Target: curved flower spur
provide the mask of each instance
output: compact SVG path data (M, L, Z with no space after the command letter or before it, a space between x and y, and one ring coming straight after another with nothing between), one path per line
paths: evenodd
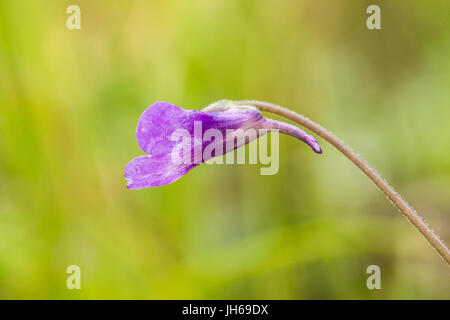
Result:
M263 117L259 110L276 114L307 128L331 144L348 158L372 180L375 184L407 218L450 266L450 251L447 246L407 202L395 191L393 187L374 170L368 163L341 140L321 126L307 118L293 111L274 104L253 100L237 101L233 102L222 100L207 107L201 111L185 110L165 102L157 102L147 109L140 118L137 129L137 139L140 146L148 155L135 158L126 165L125 176L128 182L127 187L131 190L168 184L178 179L193 168L210 159L231 151L253 140L262 135L267 131L278 131L295 137L309 145L317 153L323 153L315 138L295 126ZM259 129L257 135L235 141L235 136L226 134L228 129L240 130ZM204 142L202 138L204 133L209 130L215 130L215 139ZM172 155L179 153L177 146L181 146L182 154L181 161ZM172 134L181 128L184 134ZM198 127L198 123L203 125Z
M317 153L323 153L316 139L302 130L290 124L263 117L258 109L252 106L236 105L230 101L222 100L207 107L201 111L185 110L166 102L156 102L143 112L137 126L137 141L142 150L149 155L136 157L128 163L125 169L125 174L128 189L137 189L160 186L172 183L200 164L212 158L220 156L244 145L264 134L268 131L278 131L295 137L309 145ZM255 134L253 136L246 133L250 129L254 129Z

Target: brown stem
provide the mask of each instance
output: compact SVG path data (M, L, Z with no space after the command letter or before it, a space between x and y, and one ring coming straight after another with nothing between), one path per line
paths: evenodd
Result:
M321 126L307 118L295 112L280 106L265 102L253 100L235 101L237 105L248 105L256 107L262 111L274 113L289 119L307 128L331 144L345 155L369 177L387 196L393 203L422 234L428 241L438 252L446 262L450 265L450 251L443 241L437 235L417 213L389 184L386 180L381 177L369 164L341 140Z

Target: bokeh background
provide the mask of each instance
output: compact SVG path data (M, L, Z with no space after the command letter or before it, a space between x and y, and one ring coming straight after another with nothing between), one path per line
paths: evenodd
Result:
M232 165L200 166L172 185L136 191L127 191L122 169L130 159L143 153L136 144L135 129L140 114L154 101L168 101L186 108L199 109L219 99L260 99L287 106L319 122L347 142L391 182L446 241L450 243L450 4L448 0L358 1L181 0L153 1L59 1L1 0L0 5L0 299L26 298L223 299L235 298L276 299L383 299L450 299L449 267L374 185L342 155L322 140L324 155L317 155L293 138L280 135L280 169L276 176L260 176L258 165ZM378 4L381 8L382 30L372 31L366 29L367 5ZM81 290L66 289L66 268L73 263L81 267ZM366 289L366 267L373 264L381 266L381 290ZM73 3L81 7L81 30L66 29L67 7Z

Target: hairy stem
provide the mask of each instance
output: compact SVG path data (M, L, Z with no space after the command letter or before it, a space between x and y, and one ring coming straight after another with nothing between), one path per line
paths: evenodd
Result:
M450 251L443 241L437 235L417 213L389 184L386 180L381 177L369 164L341 140L321 126L307 118L295 112L280 106L270 103L253 100L235 101L237 105L248 105L256 107L262 111L270 112L282 116L295 122L307 128L331 144L345 155L369 177L387 196L392 202L422 234L428 241L438 252L446 262L450 265Z

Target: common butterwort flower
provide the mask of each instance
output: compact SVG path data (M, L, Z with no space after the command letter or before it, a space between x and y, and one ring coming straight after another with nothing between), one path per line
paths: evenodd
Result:
M166 185L175 181L200 164L214 157L220 156L250 142L268 131L278 131L295 137L309 145L317 153L323 153L316 139L302 130L290 124L263 117L257 108L249 106L236 105L229 101L223 100L209 106L201 111L185 110L166 102L157 102L150 106L141 116L137 126L137 140L140 147L148 155L135 158L128 163L125 169L125 174L128 189L138 189ZM244 139L236 133L242 133L251 129L257 134L252 135L244 134Z

